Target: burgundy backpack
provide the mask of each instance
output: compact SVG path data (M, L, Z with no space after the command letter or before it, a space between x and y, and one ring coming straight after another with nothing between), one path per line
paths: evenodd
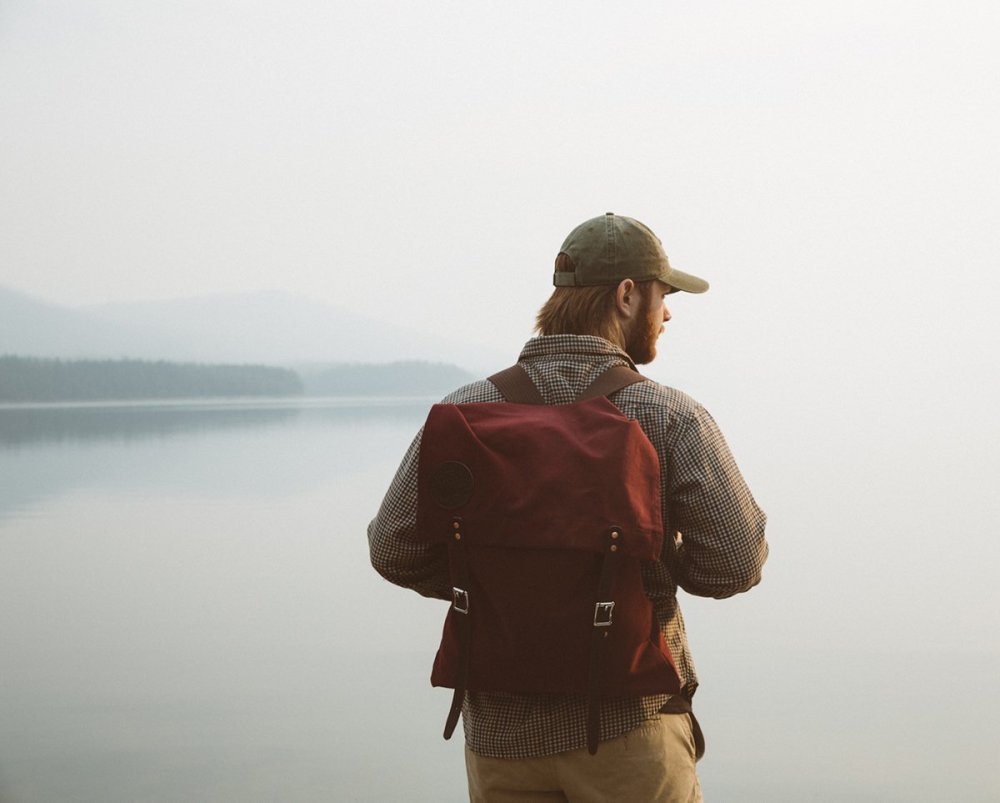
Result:
M418 468L418 539L448 545L453 599L431 675L432 685L455 689L443 736L451 738L466 691L583 694L588 700L587 745L595 754L600 736L600 699L680 692L678 674L642 585L641 562L659 560L663 541L658 454L637 422L626 417L606 396L645 377L622 365L605 371L571 404L547 406L525 371L517 364L489 378L509 401L433 405L423 430Z

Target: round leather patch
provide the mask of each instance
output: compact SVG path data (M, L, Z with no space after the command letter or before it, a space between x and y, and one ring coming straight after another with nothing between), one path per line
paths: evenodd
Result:
M442 464L435 469L431 477L430 486L432 498L436 504L443 508L452 509L460 507L468 502L472 495L474 483L472 472L465 464L457 461L449 461Z

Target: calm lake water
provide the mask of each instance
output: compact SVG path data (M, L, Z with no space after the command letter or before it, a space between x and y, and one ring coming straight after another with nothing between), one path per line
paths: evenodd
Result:
M393 587L369 569L365 529L430 401L318 400L305 402L168 404L0 410L0 802L73 801L459 801L466 799L461 739L440 739L450 693L430 688L428 678L445 605ZM826 541L783 542L783 527L817 520L811 505L769 504L773 557L759 590L725 602L683 598L702 685L696 704L709 744L700 775L709 801L983 801L1000 799L1000 672L995 633L984 646L954 632L976 629L952 615L933 614L937 586L917 568L911 595L893 595ZM761 479L773 498L781 478L775 473Z

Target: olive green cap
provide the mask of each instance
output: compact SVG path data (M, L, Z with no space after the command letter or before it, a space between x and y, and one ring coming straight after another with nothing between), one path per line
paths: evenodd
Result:
M567 237L559 252L567 257L574 269L570 271L556 270L553 281L555 286L592 286L618 283L627 277L637 282L658 279L676 290L701 294L709 289L708 281L672 268L664 251L661 242L651 230L639 221L609 212L602 216L588 220L576 227Z

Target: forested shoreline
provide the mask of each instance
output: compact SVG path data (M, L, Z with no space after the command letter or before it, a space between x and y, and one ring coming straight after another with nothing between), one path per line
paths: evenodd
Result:
M300 396L304 391L302 380L297 373L289 369L258 365L219 365L129 359L109 360L69 360L12 356L0 356L0 402L36 402L130 400L174 398L281 396Z
M130 359L102 360L84 359L76 360L0 355L0 403L71 402L226 397L369 396L428 396L441 395L471 380L469 373L454 365L413 361L384 364L313 364L296 369L261 365L208 364Z

